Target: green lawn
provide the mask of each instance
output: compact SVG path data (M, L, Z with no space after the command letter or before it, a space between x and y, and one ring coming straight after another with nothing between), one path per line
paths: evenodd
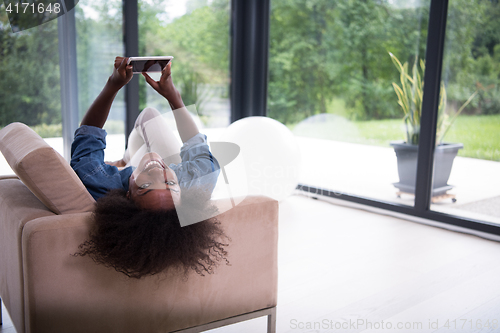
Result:
M458 153L460 156L464 156L489 160L500 161L500 115L493 115L489 116L462 116L458 117L456 123L454 124L445 138L446 142L460 142L464 144L464 149Z
M342 117L328 114L326 120L315 123L302 123L289 126L295 134L312 137L356 143L388 147L390 141L405 139L404 126L402 120L397 119L364 121L349 121ZM449 131L445 138L444 142L458 142L464 144L464 148L459 151L459 156L471 157L496 161L500 161L500 115L472 116L461 115Z
M296 134L300 135L347 142L388 147L390 141L405 140L404 124L400 119L361 121L350 121L341 116L332 114L325 114L326 118L318 122L304 122L287 126ZM471 116L461 115L455 122L445 138L445 142L458 142L464 144L464 148L459 151L459 156L463 156L496 161L500 161L500 115ZM50 137L61 136L62 127L60 123L56 125L45 125L33 126L34 130L43 137ZM116 124L117 132L121 133L123 124ZM109 128L110 132L114 133L113 128Z

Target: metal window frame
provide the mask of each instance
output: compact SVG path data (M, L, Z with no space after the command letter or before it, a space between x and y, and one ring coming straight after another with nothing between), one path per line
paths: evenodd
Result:
M230 35L231 41L231 85L230 89L231 123L245 117L254 116L266 116L267 102L268 72L269 33L270 17L270 0L231 0L231 31Z
M438 113L440 86L447 19L448 0L433 1L431 3L428 31L428 35L425 59L426 63L424 76L425 82L423 94L422 107L421 127L419 138L417 166L417 177L414 206L417 211L426 211L430 209L434 157L437 117L438 119Z

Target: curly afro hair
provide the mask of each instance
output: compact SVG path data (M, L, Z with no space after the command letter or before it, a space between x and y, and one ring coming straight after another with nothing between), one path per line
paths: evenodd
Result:
M97 200L93 216L94 226L90 233L90 239L80 245L76 256L90 256L96 263L104 265L133 278L140 278L145 276L157 274L169 269L180 269L186 277L191 269L202 276L206 273L211 274L221 260L229 265L225 248L229 239L224 233L216 216L218 212L215 206L205 199L203 195L183 190L182 205L189 204L189 212L191 220L200 215L200 222L181 227L176 209L164 211L143 210L136 206L134 202L126 197L126 192L122 190L112 190L104 197ZM213 216L207 219L202 217Z

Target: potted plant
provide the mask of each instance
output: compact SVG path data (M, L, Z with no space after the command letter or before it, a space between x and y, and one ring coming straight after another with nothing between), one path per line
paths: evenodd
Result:
M392 184L402 192L415 194L418 147L423 91L423 75L425 71L425 62L416 56L411 75L408 71L408 63L401 64L397 57L389 52L390 57L400 74L400 85L392 83L398 99L398 103L404 111L404 121L406 133L406 141L398 141L390 142L397 156L398 166L399 182ZM440 99L436 132L436 145L434 159L434 171L432 197L443 195L453 187L447 183L450 175L454 159L459 149L463 148L463 143L444 143L443 139L458 116L477 94L477 89L469 98L453 115L445 113L447 96L445 86L441 81L440 94Z

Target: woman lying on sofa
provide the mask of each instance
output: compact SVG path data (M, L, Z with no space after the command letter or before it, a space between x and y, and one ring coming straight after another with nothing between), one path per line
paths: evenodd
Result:
M183 142L181 146L158 111L147 107L137 118L134 129L129 137L127 150L122 160L114 162L104 162L104 153L106 132L102 128L107 119L113 101L118 91L130 81L133 75L131 66L127 64L128 58L116 57L113 72L102 91L90 107L76 132L71 151L71 165L96 201L94 216L95 226L88 241L81 245L79 255L88 255L96 262L111 267L131 277L138 278L159 273L169 269L181 269L186 275L191 268L200 274L211 273L220 260L227 261L224 241L226 237L216 217L217 209L209 200L219 174L219 164L210 151L205 136L199 132L171 78L171 62L163 70L159 81L153 80L147 73L143 73L147 83L168 101L173 111L179 134Z

